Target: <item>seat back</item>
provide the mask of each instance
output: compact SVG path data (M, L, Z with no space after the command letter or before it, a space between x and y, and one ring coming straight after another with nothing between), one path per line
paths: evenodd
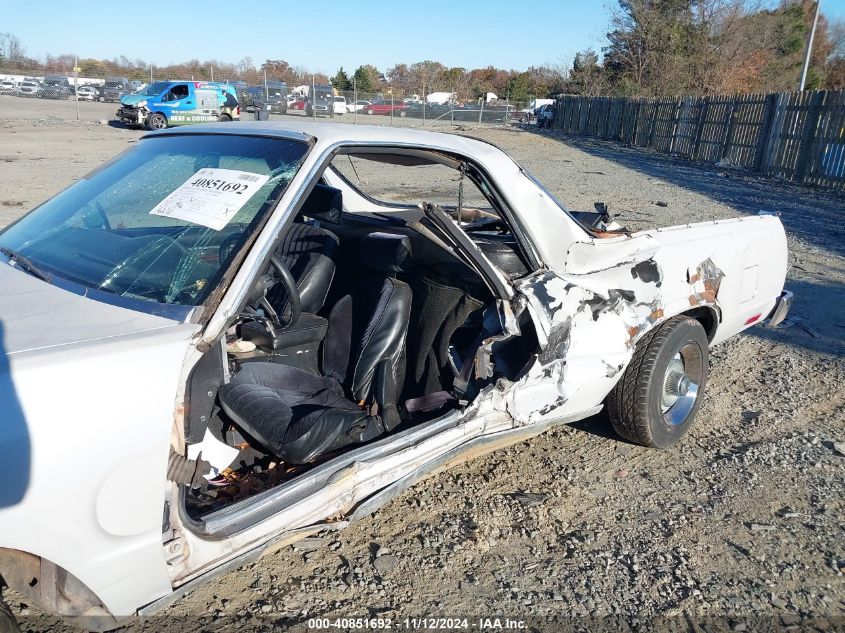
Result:
M275 252L290 270L299 291L302 311L307 313L316 314L321 310L328 294L336 269L335 259L339 241L335 234L323 228L302 222L298 220L289 227ZM301 214L314 218L326 219L331 222L339 221L342 204L341 191L318 183L303 205ZM288 300L284 289L279 285L270 292L268 298L276 311L281 314L288 309Z
M394 405L398 395L395 385L401 385L404 375L404 347L409 322L412 294L409 285L391 276L410 264L410 240L405 236L374 232L362 238L359 244L359 256L370 274L334 305L329 316L329 327L323 348L323 374L335 378L343 387L348 398L360 403L369 404L376 402L383 407Z

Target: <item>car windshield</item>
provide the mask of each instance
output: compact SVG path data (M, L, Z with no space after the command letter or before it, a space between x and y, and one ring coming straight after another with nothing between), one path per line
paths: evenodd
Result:
M103 300L120 303L136 309L158 313L157 305L199 306L217 286L229 262L255 227L259 226L286 189L299 168L309 146L299 141L235 135L158 135L142 141L0 232L0 247L30 261L34 266L59 278L104 293Z
M147 96L157 96L165 90L169 84L168 82L156 82L151 84L144 89L143 92L138 93Z

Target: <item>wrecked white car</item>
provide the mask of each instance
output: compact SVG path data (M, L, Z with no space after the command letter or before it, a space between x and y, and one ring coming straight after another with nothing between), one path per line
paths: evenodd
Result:
M667 447L688 432L705 392L709 347L756 323L782 321L789 307L784 229L776 216L759 216L632 233L603 224L601 214L570 213L498 147L471 138L430 132L337 124L238 123L150 133L130 149L0 232L0 403L3 413L0 466L0 579L35 604L92 628L109 629L133 614L151 614L216 573L316 532L343 528L434 471L606 409L619 435L646 446Z

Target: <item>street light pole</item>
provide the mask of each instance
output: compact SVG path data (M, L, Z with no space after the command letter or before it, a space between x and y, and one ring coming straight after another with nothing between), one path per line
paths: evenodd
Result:
M817 25L820 8L820 0L816 0L815 12L812 25L807 43L800 82L799 91L803 91L805 89L806 79L810 62L815 33Z

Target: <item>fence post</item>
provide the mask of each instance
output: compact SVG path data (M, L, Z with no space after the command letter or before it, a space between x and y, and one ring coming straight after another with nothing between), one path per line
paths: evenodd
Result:
M764 159L768 152L770 146L771 138L772 126L776 110L778 98L778 94L769 94L766 98L764 114L762 125L757 145L753 168L754 172L758 173L762 173Z
M648 140L647 147L653 148L653 141L657 118L658 108L657 99L652 99L652 107L653 107L649 130Z
M682 106L683 100L681 97L676 103L676 105L673 120L673 125L670 140L669 150L668 154L672 154L674 150L677 136L678 128L678 124Z
M821 107L826 93L823 91L814 91L811 98L802 136L796 168L795 176L795 180L799 182L803 182L809 161L811 157L811 150L814 143L815 132L818 125L821 112Z
M696 130L693 145L691 157L694 161L698 159L700 144L703 133L703 130L706 124L709 107L709 97L704 97L700 105L696 125Z
M736 97L731 102L725 124L726 126L726 130L719 159L724 159L728 154L732 140L735 123L735 117L734 117L737 101Z

